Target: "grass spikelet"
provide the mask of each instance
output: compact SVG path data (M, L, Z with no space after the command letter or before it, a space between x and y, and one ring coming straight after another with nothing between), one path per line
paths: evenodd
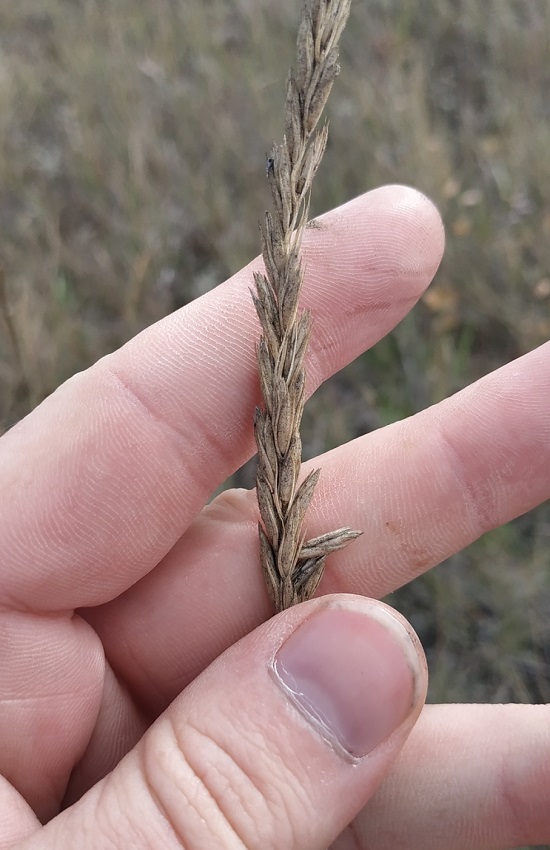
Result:
M302 525L319 476L319 470L312 471L302 483L298 483L301 460L300 424L304 405L305 370L304 361L311 330L311 314L298 308L304 273L300 257L304 229L308 218L311 187L326 146L328 129L326 124L317 130L318 123L338 72L338 42L349 15L351 0L307 0L298 31L296 69L289 74L285 110L285 132L282 143L273 145L266 168L274 209L266 214L262 235L262 252L267 273L255 273L255 292L251 293L263 329L256 354L264 405L255 412L254 431L258 449L257 489L261 522L259 526L261 563L269 594L276 610L280 611L312 596L321 579L327 555L345 546L361 533L345 527L305 542Z

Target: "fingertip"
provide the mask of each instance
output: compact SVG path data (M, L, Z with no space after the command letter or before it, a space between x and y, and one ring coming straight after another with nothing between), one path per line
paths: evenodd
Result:
M437 244L442 250L444 243L444 227L440 212L435 203L425 194L415 187L396 183L377 187L359 195L338 209L346 215L354 214L354 206L362 218L366 212L370 216L376 209L381 216L389 214L400 218L404 225L410 222L418 232L428 234L432 240L437 238ZM327 217L333 215L337 210L327 213Z
M394 733L417 716L425 698L427 681L425 656L419 641L409 624L383 603L360 596L340 594L318 600L313 611L284 642L275 656L273 670L275 678L290 699L314 729L341 754L354 760L362 758L393 737Z
M414 225L419 254L420 263L423 264L423 270L430 280L438 269L445 247L445 233L444 226L440 211L434 202L426 195L416 188L404 185L395 184L382 187L382 191L387 188L389 199L394 198L397 211L402 214L405 221L410 222Z
M394 184L377 188L360 195L317 219L314 226L307 231L304 248L310 266L315 268L315 274L309 284L318 302L331 290L330 281L354 270L356 285L362 282L371 311L386 306L393 312L408 310L423 293L431 281L441 261L445 243L443 223L437 207L425 194L409 186ZM340 292L345 305L352 293ZM355 300L359 290L354 286Z

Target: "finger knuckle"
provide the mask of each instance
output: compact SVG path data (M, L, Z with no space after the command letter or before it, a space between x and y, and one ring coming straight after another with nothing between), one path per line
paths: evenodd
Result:
M229 748L198 725L187 722L180 729L164 717L153 735L149 735L142 759L143 777L158 817L170 833L174 849L201 850L206 847L219 847L225 850L265 850L276 846L295 847L288 801L288 787L278 775L278 769L265 754L265 745L260 733L247 735L239 729L239 746ZM269 780L261 766L267 762L270 766Z

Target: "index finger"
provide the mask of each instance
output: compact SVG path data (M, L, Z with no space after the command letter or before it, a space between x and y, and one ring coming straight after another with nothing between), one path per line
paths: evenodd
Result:
M259 330L249 291L257 260L226 283L152 327L84 373L74 376L0 441L0 497L4 507L0 519L3 560L0 569L0 583L4 605L41 610L57 610L96 605L112 599L149 572L173 546L219 483L253 454L252 413L259 396L254 352ZM420 297L439 264L444 242L440 218L430 202L414 190L395 186L374 191L324 216L319 227L307 230L304 247L305 275L303 302L314 314L312 341L307 359L308 395L325 379L386 334Z

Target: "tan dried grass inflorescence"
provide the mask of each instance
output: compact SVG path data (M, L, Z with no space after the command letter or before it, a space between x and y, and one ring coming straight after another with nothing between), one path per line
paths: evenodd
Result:
M277 612L310 598L319 584L328 554L344 547L361 533L345 527L306 541L301 528L321 470L313 470L299 486L302 444L299 432L304 403L305 378L304 359L310 335L311 317L309 312L298 310L303 277L300 249L308 216L311 186L325 149L327 138L327 125L315 131L338 71L338 42L349 15L351 0L307 0L297 37L297 67L289 74L285 112L285 134L281 145L274 144L266 168L274 206L273 213L267 213L262 231L262 249L266 273L254 273L256 290L251 294L263 329L257 351L259 375L264 406L255 410L254 430L258 450L257 495L261 519L259 526L261 563L270 597Z

